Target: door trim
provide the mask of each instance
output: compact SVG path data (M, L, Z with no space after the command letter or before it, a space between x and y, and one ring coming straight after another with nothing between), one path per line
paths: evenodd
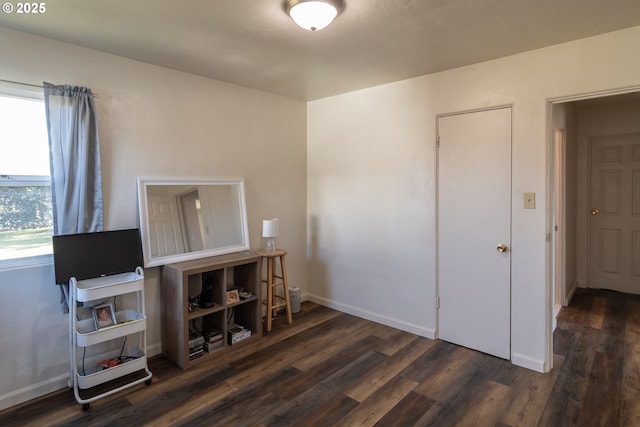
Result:
M566 211L565 200L566 172L565 168L566 156L566 129L556 128L554 131L554 185L555 189L554 193L555 205L554 222L552 231L553 255L555 259L554 264L554 324L557 313L557 305L567 306L566 287L565 280L566 274L565 270L566 254L565 247L566 219L565 215Z

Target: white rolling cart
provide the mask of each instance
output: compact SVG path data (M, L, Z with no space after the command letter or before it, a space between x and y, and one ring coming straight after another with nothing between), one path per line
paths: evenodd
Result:
M69 280L70 300L70 366L71 374L69 386L73 388L76 400L83 405L82 409L87 410L91 402L118 392L141 383L150 384L152 375L148 368L146 349L146 320L144 296L144 275L142 267L137 267L136 271L77 281L74 277ZM98 329L91 310L84 310L79 320L78 303L104 300L118 296L135 293L136 306L131 308L119 308L115 313L115 323ZM85 398L81 396L80 390L89 389L139 371L140 373L129 382L111 387L103 386L97 394ZM120 348L102 351L103 348L114 348L106 343L120 338L123 343ZM86 351L91 346L99 350L91 352ZM138 343L128 343L129 338ZM125 298L121 299L123 307Z

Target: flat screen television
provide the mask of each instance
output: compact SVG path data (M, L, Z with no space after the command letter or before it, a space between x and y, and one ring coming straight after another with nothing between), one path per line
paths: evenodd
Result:
M72 276L80 280L115 274L134 271L136 267L143 265L142 249L139 229L119 230L53 236L53 254L56 285L67 284Z

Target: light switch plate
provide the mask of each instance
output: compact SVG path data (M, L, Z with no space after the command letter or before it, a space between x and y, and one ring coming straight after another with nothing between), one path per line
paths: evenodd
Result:
M524 195L524 208L527 209L535 209L535 192L525 192Z

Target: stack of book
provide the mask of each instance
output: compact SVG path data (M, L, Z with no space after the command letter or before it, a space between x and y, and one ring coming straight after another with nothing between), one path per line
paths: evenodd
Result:
M189 359L192 360L197 358L201 356L203 352L204 337L201 335L190 331L189 336Z
M223 333L221 329L213 328L204 333L204 342L203 346L204 350L210 353L220 348L224 347Z

